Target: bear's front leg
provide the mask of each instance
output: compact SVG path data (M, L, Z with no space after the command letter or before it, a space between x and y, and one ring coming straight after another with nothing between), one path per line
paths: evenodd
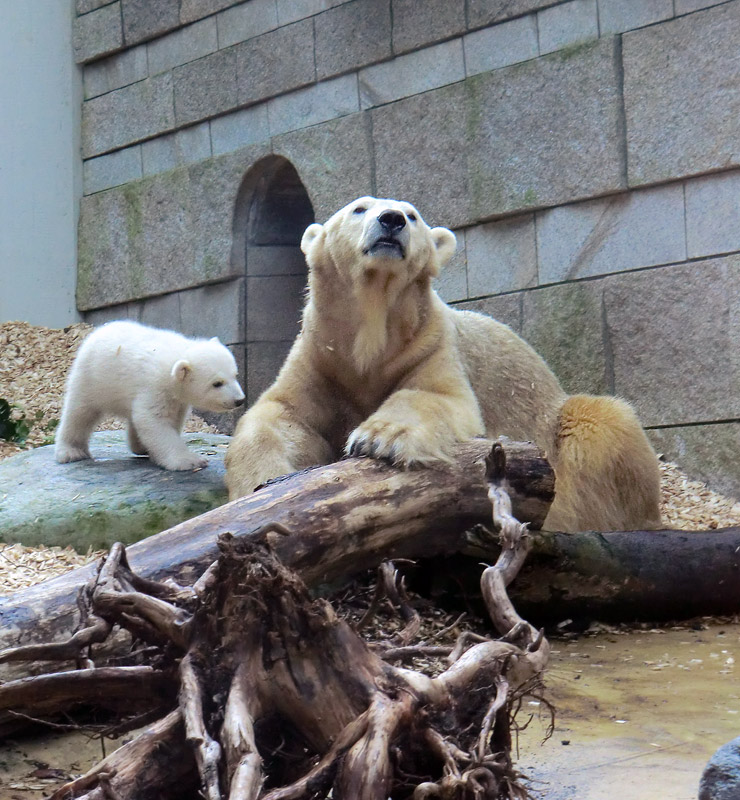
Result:
M185 410L180 408L164 411L147 398L137 398L133 404L130 429L135 431L137 449L147 453L152 461L166 470L183 471L203 468L208 465L207 459L189 450L180 434L180 430Z
M484 427L478 404L471 390L453 394L447 394L421 389L404 388L396 391L369 417L350 434L345 450L346 454L354 456L368 456L385 459L400 465L430 465L451 460L455 444L483 434Z
M295 412L296 406L282 401L263 396L241 418L228 449L226 460L226 480L230 500L250 494L260 485L271 479L315 465L328 463L335 459L329 443L307 423L311 415L306 407L302 419Z

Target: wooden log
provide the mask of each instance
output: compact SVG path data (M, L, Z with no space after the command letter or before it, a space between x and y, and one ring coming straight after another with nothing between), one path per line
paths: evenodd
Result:
M457 553L465 546L465 532L477 524L490 525L491 511L484 474L484 460L493 442L480 439L459 446L455 462L441 469L402 470L372 459L350 459L302 472L272 483L249 496L227 504L142 541L126 549L132 570L145 578L160 580L170 577L182 584L192 584L217 556L217 535L228 532L239 538L267 539L285 565L297 571L309 586L329 583L378 565L382 560ZM94 564L0 599L0 649L39 642L57 641L68 637L79 622L76 594L95 572ZM553 497L554 476L547 461L533 444L505 441L504 446L514 515L535 529L542 525ZM9 679L29 673L3 664L0 677Z

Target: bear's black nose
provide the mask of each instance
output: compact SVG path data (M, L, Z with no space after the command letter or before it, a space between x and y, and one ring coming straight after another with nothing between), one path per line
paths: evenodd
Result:
M402 213L391 210L387 210L380 214L378 218L378 221L385 231L391 234L394 234L402 230L406 224L406 218Z
M244 404L245 400L245 398L241 398L234 401L235 403L235 407L239 407Z

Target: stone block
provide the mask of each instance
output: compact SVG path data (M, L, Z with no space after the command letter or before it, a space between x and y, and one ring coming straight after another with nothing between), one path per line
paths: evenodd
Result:
M142 164L141 145L136 146L117 151L110 154L87 160L83 164L83 194L90 194L132 181L142 177Z
M540 284L549 283L680 261L686 258L683 187L679 184L626 193L537 212L537 244Z
M600 35L604 36L640 28L673 17L673 0L642 0L638 4L631 0L598 0L599 22Z
M144 299L141 303L138 319L142 324L157 328L173 330L184 334L183 323L180 311L180 297L178 291L168 294Z
M124 39L127 46L148 40L179 27L180 21L180 0L127 0L121 0L121 7L123 23Z
M264 245L262 246L248 246L246 258L246 274L251 277L265 277L277 275L286 275L301 276L305 283L307 279L307 267L303 253L298 246L286 245Z
M218 337L221 342L228 345L245 341L245 282L243 277L238 279L204 286L179 292L180 322L182 332L187 336L208 338Z
M319 80L356 69L387 58L391 57L391 21L390 0L352 0L315 17L316 53L316 71Z
M471 227L466 230L468 285L469 295L474 297L513 291L537 285L537 256L534 217L533 213L522 216Z
M308 19L283 27L248 40L235 46L238 93L238 103L243 104L250 103L300 88L315 81L314 51L314 28L312 20Z
M170 73L164 73L84 102L82 110L82 158L88 158L171 130L175 124L172 77Z
M253 38L274 29L278 26L277 11L275 0L250 0L250 2L232 6L216 16L218 31L219 43L222 48Z
M462 80L465 75L465 65L463 53L462 39L459 38L398 57L392 60L363 69L359 74L360 97L361 107L366 108L380 105L424 92Z
M419 13L418 0L392 0L392 10L393 28L392 32L393 52L398 55L450 37L459 35L465 31L465 3L458 0L426 0L423 13Z
M604 298L606 319L613 362L615 392L634 402L644 425L650 426L678 425L699 421L725 420L740 417L740 394L738 382L738 332L740 325L738 314L738 284L740 255L620 275L605 279Z
M623 35L624 90L628 155L628 178L630 185L658 182L740 165L740 149L736 146L740 135L740 61L737 57L737 43L740 38L740 4L733 2L692 15Z
M77 294L78 306L83 311L236 277L237 269L232 263L232 249L241 245L234 242L233 223L235 203L244 175L253 164L269 151L262 145L248 147L234 153L191 164L83 198L80 211Z
M686 197L686 228L688 257L693 258L740 250L740 169L724 173L718 173L686 181L685 187Z
M555 5L562 0L468 0L467 6L468 16L468 28L473 29L529 13Z
M146 45L141 45L113 55L101 60L85 66L83 73L85 100L131 84L144 79L148 76Z
M466 89L464 83L458 83L371 110L375 151L376 193L382 197L392 197L414 203L429 224L458 228L471 223L467 151Z
M213 119L210 123L211 139L214 155L231 152L249 144L266 141L270 138L267 108L264 103L256 106L238 111Z
M374 193L372 145L369 114L355 113L340 118L275 137L273 141L273 152L286 158L293 164L309 194L316 221L323 222L337 210L358 197Z
M706 8L725 2L725 0L674 0L675 4L675 13L677 16Z
M180 21L184 24L209 16L235 5L242 0L180 0ZM251 2L245 5L253 6L255 2Z
M248 343L245 348L245 357L246 365L244 374L246 378L245 390L247 397L247 406L252 405L258 398L274 381L293 343L294 342L256 342Z
M468 288L466 245L466 237L465 228L455 232L457 240L457 248L451 259L442 269L441 273L433 283L433 287L444 301L449 303L466 299L469 295Z
M292 341L297 335L300 329L300 321L306 284L306 276L274 275L266 277L248 277L246 288L246 342L265 341Z
M324 122L359 111L359 102L356 75L348 75L319 83L297 91L271 99L268 103L268 116L271 135L275 136Z
M136 304L123 303L110 306L85 312L83 315L83 321L97 327L111 321L123 319L134 319L138 320L138 309Z
M621 129L621 85L617 44L615 39L607 39L564 50L544 57L469 78L465 81L467 120L465 134L459 138L456 148L467 142L472 219L484 219L493 215L536 207L554 205L625 189L625 162Z
M515 332L521 336L522 324L522 301L525 293L521 292L472 300L456 303L454 307L461 310L473 311L487 315L500 322L509 326Z
M568 47L572 47L590 39L596 38L599 34L597 9L596 0L570 0L570 2L537 12L537 19L539 37L540 53L544 55Z
M737 456L740 451L740 423L730 422L718 424L694 425L650 429L646 432L657 453L664 455L665 460L678 464L691 478L704 482L713 490L730 497L740 498L740 461Z
M112 4L111 0L76 0L75 6L77 15L82 15L95 10L103 6Z
M232 109L237 106L236 53L233 47L212 54L176 68L173 72L175 113L178 126L206 119Z
M604 337L602 298L603 281L588 281L543 288L523 294L523 319L521 335L549 365L568 393L582 392L600 394L613 392L609 349Z
M466 72L468 76L488 71L538 57L538 39L536 15L529 15L470 33L463 38L464 44Z
M152 75L169 70L177 66L193 61L216 51L219 47L217 32L217 26L215 17L209 18L185 27L161 37L147 44L149 72Z
M84 63L121 49L124 44L120 2L116 2L102 7L76 18L73 24L73 46L75 61L79 63Z

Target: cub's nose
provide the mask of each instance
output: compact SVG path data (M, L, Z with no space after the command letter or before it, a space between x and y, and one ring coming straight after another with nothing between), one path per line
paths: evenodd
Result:
M406 225L406 219L404 215L398 211L388 210L380 214L378 218L378 221L385 231L391 234L399 233Z
M244 397L237 399L234 402L235 407L239 407L243 405L245 401Z

